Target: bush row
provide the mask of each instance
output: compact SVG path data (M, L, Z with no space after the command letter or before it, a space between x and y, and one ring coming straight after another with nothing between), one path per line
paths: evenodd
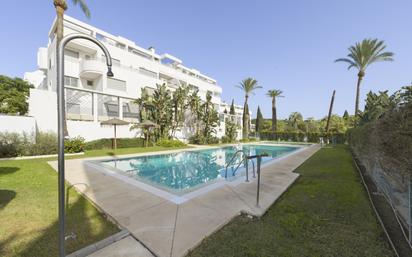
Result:
M195 135L194 135L189 138L189 143L192 144L204 145L209 144L218 144L219 142L219 138L213 136L205 137L203 135L199 134Z
M186 146L186 144L179 140L174 140L162 139L164 140L159 140L156 144L157 146L168 147L182 147Z
M5 132L0 134L0 158L23 156L45 155L57 153L57 136L55 133L47 132L40 132L36 133L36 136L25 133L22 134ZM65 140L65 153L76 153L84 151L84 139L80 137Z
M319 143L321 137L326 138L325 134L323 133L314 133L292 132L278 132L274 133L270 132L263 132L258 136L260 136L260 140L277 140L284 141L303 142ZM346 133L334 133L336 134L331 134L330 133L329 138L332 143L346 143L347 139L347 137Z

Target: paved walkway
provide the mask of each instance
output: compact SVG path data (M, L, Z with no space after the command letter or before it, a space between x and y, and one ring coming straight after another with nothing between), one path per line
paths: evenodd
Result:
M176 204L133 185L124 182L112 176L85 166L83 161L101 159L108 157L98 158L66 160L66 178L78 191L82 193L126 229L153 253L160 257L181 257L196 246L207 236L211 234L226 224L233 218L243 212L256 216L261 216L296 179L299 175L292 172L319 149L319 145L312 145L262 168L260 202L260 206L256 206L256 179L251 179L250 183L242 183L236 184L230 183L180 204ZM111 246L100 250L102 255L91 255L94 256L115 256L109 254L116 246ZM58 166L56 162L49 162L54 167ZM129 242L127 246L133 248L133 244ZM104 255L105 249L109 253ZM126 241L134 240L131 238Z

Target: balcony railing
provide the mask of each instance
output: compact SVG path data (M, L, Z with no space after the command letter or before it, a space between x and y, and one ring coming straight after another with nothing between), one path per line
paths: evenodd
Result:
M71 120L92 121L103 121L112 118L122 118L125 120L133 123L138 121L138 106L134 103L134 99L123 98L121 97L82 90L79 90L70 88L66 88L66 101L67 119ZM95 110L95 101L97 101L97 110ZM119 102L123 102L122 106L120 106Z

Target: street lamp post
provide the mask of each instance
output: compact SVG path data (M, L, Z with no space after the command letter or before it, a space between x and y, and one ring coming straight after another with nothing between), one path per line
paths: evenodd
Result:
M85 34L69 34L62 39L58 47L57 58L58 61L57 66L57 93L58 115L58 200L59 208L58 212L59 222L59 257L65 257L65 175L64 152L64 126L65 110L64 87L64 50L67 43L72 40L77 39L84 39L92 42L98 45L105 54L108 69L107 74L108 77L113 77L113 73L111 69L112 65L112 59L106 47L101 42L90 36Z

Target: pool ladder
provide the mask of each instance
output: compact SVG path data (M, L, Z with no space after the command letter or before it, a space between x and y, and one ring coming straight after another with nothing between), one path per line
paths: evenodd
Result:
M243 154L243 158L241 160L237 165L235 169L234 166L237 164L235 164L231 166L232 172L232 176L235 176L236 172L242 164L243 162L246 169L246 182L249 182L248 173L248 163L250 159L252 161L253 169L253 178L255 178L255 165L253 159L247 158L249 157L243 150L239 150L235 152L230 161L228 163L225 168L225 178L227 178L228 167L232 164L238 154L241 153Z
M260 187L261 173L260 168L261 170L261 165L262 157L267 157L268 155L269 154L265 153L259 155L249 156L245 154L242 150L238 150L234 155L228 164L227 163L225 174L225 178L227 178L227 170L229 165L231 164L238 153L243 153L244 155L241 162L239 163L237 167L233 171L233 165L232 168L232 174L234 175L237 170L243 161L245 163L246 171L246 182L250 182L248 180L248 161L251 160L253 165L253 174L255 178L255 168L254 164L253 159L257 159L257 172L258 176L257 181L257 187L256 202L256 206L259 207L260 193Z

